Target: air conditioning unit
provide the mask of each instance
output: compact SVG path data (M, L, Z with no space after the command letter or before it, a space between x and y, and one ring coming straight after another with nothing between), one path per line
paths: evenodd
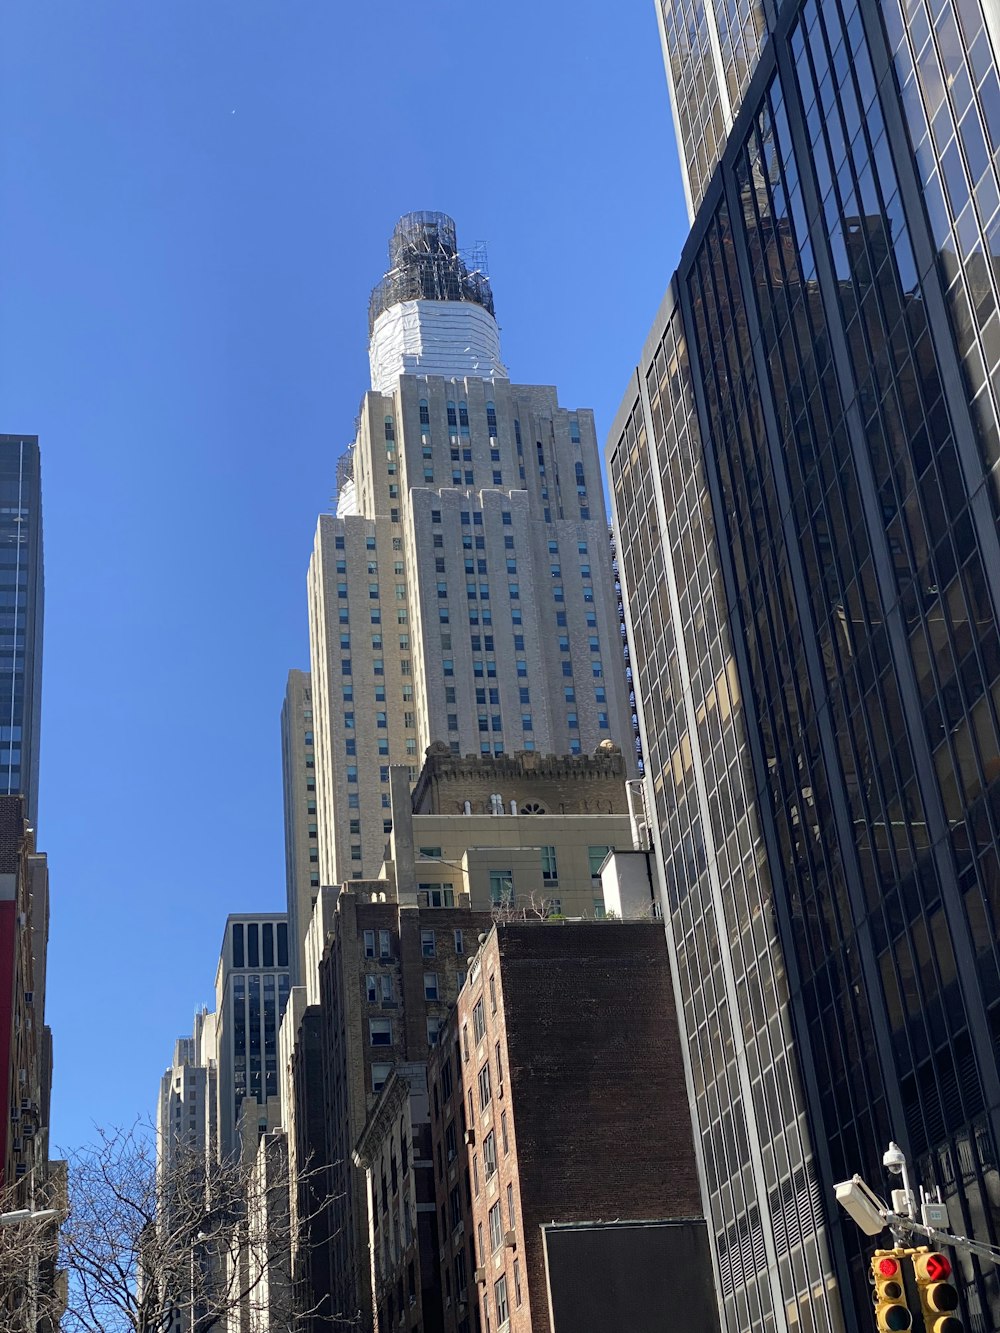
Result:
M29 1124L25 1124L22 1129L22 1137L25 1139L30 1139L34 1137L35 1131L34 1127Z
M485 1284L487 1275L485 1266L479 1266L474 1271L474 1281L481 1284Z
M509 1230L504 1233L504 1245L508 1248L516 1248L517 1242L516 1230Z
M475 1132L474 1128L469 1128L464 1131L463 1137L465 1145L473 1145L475 1142Z

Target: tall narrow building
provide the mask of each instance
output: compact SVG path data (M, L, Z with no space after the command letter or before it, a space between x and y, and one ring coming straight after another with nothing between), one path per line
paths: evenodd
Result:
M36 436L0 435L0 794L24 795L28 822L37 828L44 590L40 453Z
M729 7L658 3L693 228L607 445L631 648L706 1208L714 1235L716 1274L727 1330L869 1329L868 1240L834 1207L832 1185L857 1171L887 1194L881 1158L890 1137L903 1145L925 1185L942 1189L956 1232L1000 1241L1000 544L1000 175L1000 80L995 9L976 0L789 0ZM962 1264L962 1314L969 1329L1000 1328L1000 1290L994 1269Z
M216 977L215 1029L218 1076L218 1148L220 1160L229 1161L240 1155L239 1122L245 1098L263 1105L278 1095L277 1046L279 1025L290 990L288 927L284 913L232 914L228 917Z
M337 514L320 517L308 579L320 878L323 885L378 875L390 827L389 765L408 764L413 781L427 746L442 741L454 754L496 755L527 750L569 755L591 752L605 738L632 747L599 456L591 411L560 408L554 387L512 384L502 363L491 289L479 256L466 258L458 249L454 221L441 213L412 213L399 220L390 243L390 270L373 292L369 309L371 386L362 403L354 442L341 470Z
M293 670L289 672L281 716L281 734L286 873L287 912L289 936L289 967L293 986L304 984L304 941L319 888L317 815L312 696L309 672Z

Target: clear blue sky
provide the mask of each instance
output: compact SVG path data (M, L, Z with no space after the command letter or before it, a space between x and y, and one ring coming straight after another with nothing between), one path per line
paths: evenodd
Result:
M159 1076L199 1002L210 1002L225 914L284 906L279 717L286 670L307 665L305 574L314 529L367 384L367 292L384 270L387 236L402 211L442 208L457 218L460 240L487 242L506 361L516 381L557 384L565 406L594 406L600 433L607 430L677 257L687 227L652 0L508 0L500 6L441 0L341 4L336 0L7 0L0 62L0 432L38 433L42 446L47 589L39 842L51 857L52 909L48 1006L55 1037L54 1141L65 1146L88 1138L92 1123L126 1122L153 1109Z

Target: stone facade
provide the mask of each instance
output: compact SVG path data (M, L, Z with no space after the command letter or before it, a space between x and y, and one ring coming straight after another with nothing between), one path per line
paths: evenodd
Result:
M475 910L504 909L505 915L592 917L605 913L599 870L608 849L633 847L632 825L626 807L622 754L610 748L594 756L562 757L534 754L497 757L454 757L439 743L431 746L411 798L408 782L397 781L398 768L390 769L392 827L383 874L394 881L397 898L424 906L450 906L465 901Z
M371 1257L372 1303L375 1333L388 1333L400 1329L407 1333L441 1333L443 1315L439 1277L439 1251L435 1209L431 1133L426 1062L396 1065L373 1110L355 1152L355 1163L366 1173Z
M447 1333L510 1326L510 1333L547 1333L550 1326L541 1225L614 1219L692 1218L701 1213L689 1107L673 1003L670 971L662 925L638 923L503 923L492 930L472 964L467 982L429 1063L436 1196L442 1241L441 1281Z
M491 797L499 793L508 812L512 800L519 811L528 806L540 814L628 814L625 792L626 768L621 751L611 743L586 756L522 753L494 758L472 754L456 757L441 743L430 746L413 792L413 814L464 814L466 802L471 806L471 814L492 814Z
M281 717L281 730L287 909L290 945L289 963L293 984L301 985L304 963L304 938L320 883L319 868L313 708L310 673L294 670L289 673Z
M388 826L387 765L407 764L415 781L419 756L436 740L455 754L588 754L605 738L630 746L632 736L597 441L591 411L560 408L554 387L511 384L505 377L400 374L387 392L369 392L363 401L337 516L320 516L308 579L310 644L316 739L319 875L325 885L378 874ZM479 306L457 304L457 317L493 318Z

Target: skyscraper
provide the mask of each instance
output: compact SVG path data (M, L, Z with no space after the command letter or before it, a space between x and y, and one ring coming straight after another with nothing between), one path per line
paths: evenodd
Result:
M218 1139L220 1160L229 1161L239 1154L238 1125L244 1098L263 1104L278 1096L277 1053L278 1029L290 988L287 920L284 914L255 913L229 915L216 977L216 1030L218 1077Z
M25 795L28 823L37 828L38 778L44 593L40 458L37 436L0 435L0 793Z
M373 292L369 309L371 388L362 402L354 444L340 470L337 514L320 516L308 581L320 881L325 885L378 874L390 825L389 765L409 764L413 780L427 745L440 740L455 754L493 755L532 750L570 755L590 752L605 738L632 745L598 452L591 411L561 409L553 387L513 385L502 363L492 292L479 256L460 253L453 221L441 213L412 213L399 220L390 243L390 270Z
M862 1235L834 1212L832 1183L857 1171L884 1190L881 1155L891 1136L910 1153L925 1184L942 1188L955 1230L997 1243L1000 1193L1000 954L1000 433L997 428L1000 92L993 11L976 1L816 0L730 6L661 2L659 10L693 229L607 444L629 629L705 1195L727 1328L867 1328L872 1315ZM962 1277L967 1327L1000 1327L997 1270L966 1265Z

